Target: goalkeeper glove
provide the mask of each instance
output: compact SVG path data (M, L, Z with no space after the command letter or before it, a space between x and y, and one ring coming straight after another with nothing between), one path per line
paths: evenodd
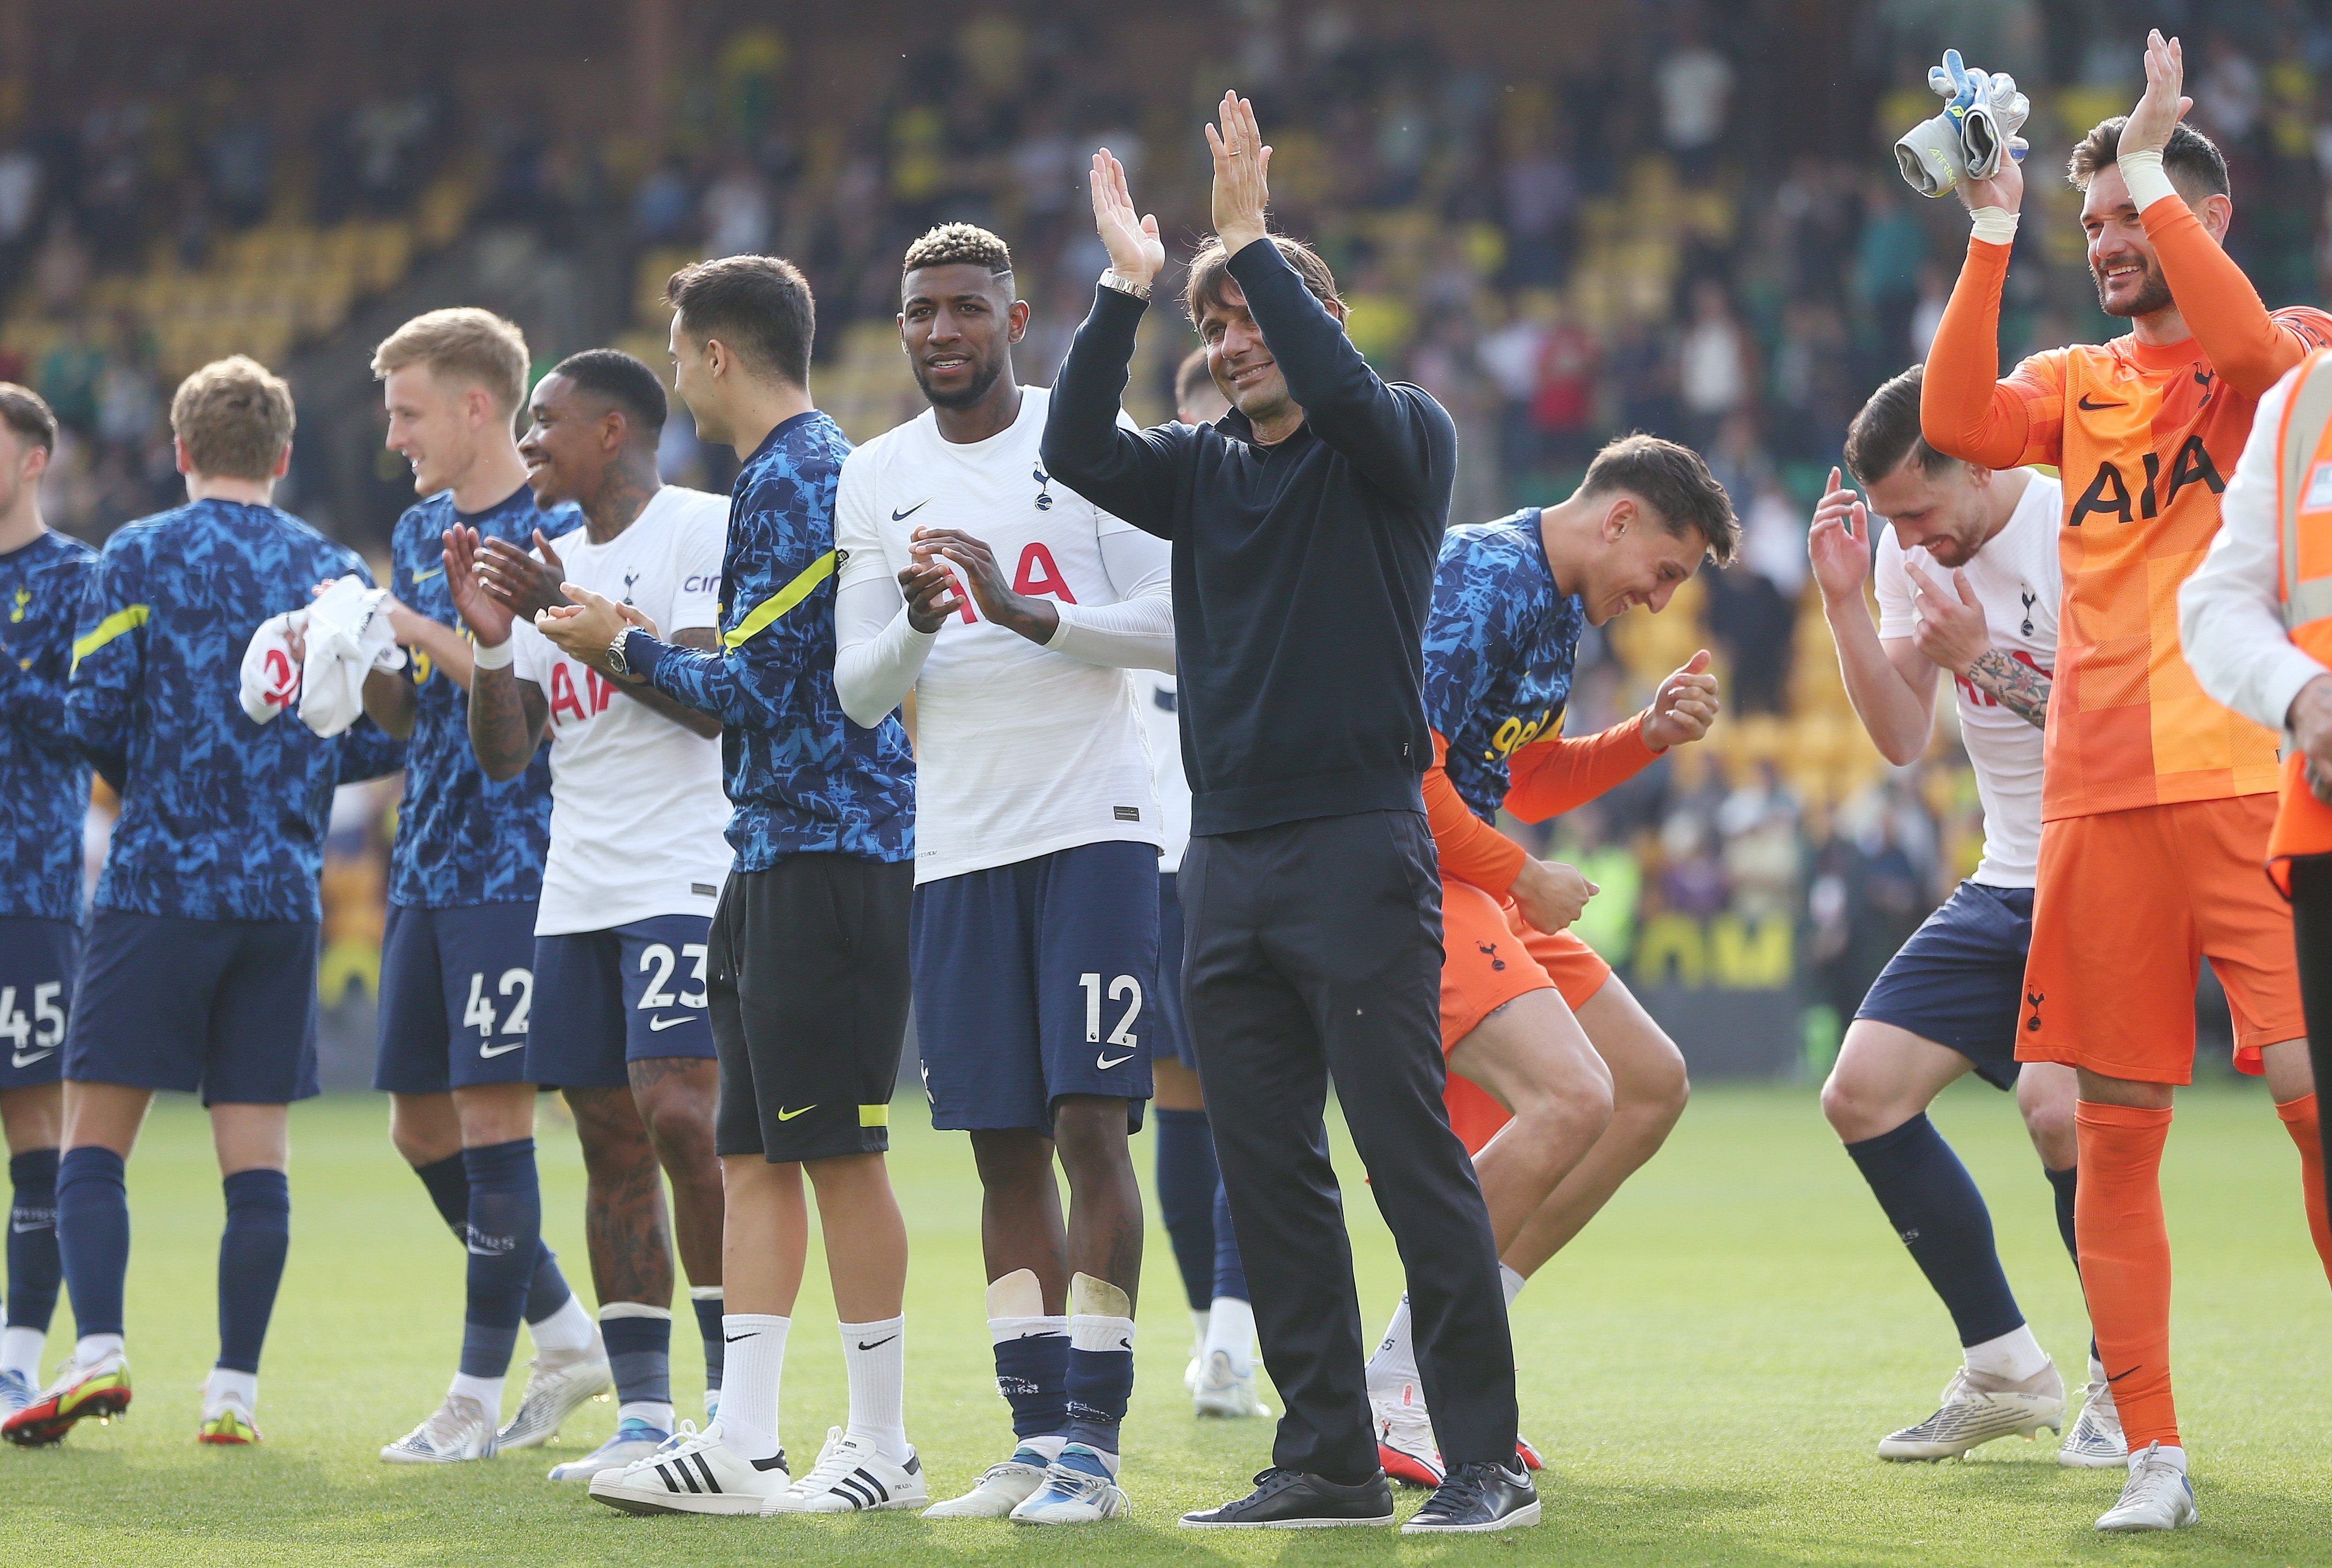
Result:
M1915 189L1931 199L1949 193L1967 174L1967 155L1962 132L1965 111L1977 100L1977 86L1955 50L1946 50L1942 65L1930 68L1929 86L1947 100L1943 112L1914 128L1896 142L1895 152L1903 178Z
M2030 103L2011 75L1974 71L1967 73L1974 96L1963 110L1961 132L1966 177L1982 181L1996 177L2007 158L2021 158L2028 145L2017 133L2030 114Z

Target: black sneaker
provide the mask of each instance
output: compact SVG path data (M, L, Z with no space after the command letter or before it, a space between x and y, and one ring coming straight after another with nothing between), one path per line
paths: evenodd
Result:
M1305 1528L1391 1525L1395 1517L1390 1485L1381 1473L1360 1485L1342 1485L1314 1475L1274 1468L1257 1474L1253 1493L1216 1508L1182 1515L1179 1524L1188 1528Z
M1402 1533L1477 1533L1534 1525L1540 1522L1541 1505L1527 1472L1518 1461L1506 1465L1477 1461L1454 1468L1427 1502L1402 1525Z

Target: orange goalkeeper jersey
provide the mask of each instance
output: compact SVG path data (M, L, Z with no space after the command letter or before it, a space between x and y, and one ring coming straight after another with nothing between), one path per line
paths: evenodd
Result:
M2035 354L1997 382L1997 307L2010 248L1975 239L1928 360L1922 410L1926 440L1940 451L1993 468L2052 464L2062 473L2065 512L2060 538L2064 592L2044 753L2043 819L2276 790L2279 737L2207 697L2186 664L2178 640L2177 588L2199 565L2220 525L2220 495L2247 438L2259 397L2312 347L2332 345L2332 317L2307 307L2268 312L2240 271L2179 199L2162 199L2145 213L2146 226L2193 337L2174 345L2144 345L2133 336Z

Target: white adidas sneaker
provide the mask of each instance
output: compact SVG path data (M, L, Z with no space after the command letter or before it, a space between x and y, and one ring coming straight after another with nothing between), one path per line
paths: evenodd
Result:
M406 1436L378 1451L384 1462L406 1464L461 1462L492 1458L498 1449L492 1415L473 1397L449 1393L436 1411Z
M2157 1441L2131 1459L2129 1477L2116 1506L2098 1518L2095 1526L2098 1531L2127 1533L2169 1530L2198 1525L2199 1514L2187 1475L2177 1462L2165 1456Z
M832 1427L816 1466L764 1510L770 1513L835 1513L927 1507L930 1500L919 1458L911 1451L903 1465L893 1463L865 1439Z
M969 1493L926 1508L922 1517L938 1519L979 1518L1005 1518L1046 1484L1048 1463L1036 1451L1021 1447L1007 1460L990 1467Z
M1090 1524L1130 1515L1130 1502L1098 1453L1088 1445L1072 1442L1065 1447L1062 1456L1049 1467L1043 1486L1008 1515L1016 1525L1041 1525Z
M2041 1429L2061 1429L2065 1402L2063 1379L2050 1361L2031 1377L2015 1382L1961 1366L1942 1393L1940 1408L1926 1420L1888 1435L1878 1446L1878 1458L1888 1460L1937 1460L1958 1457L1984 1443L2013 1434L2031 1438Z
M1207 1357L1203 1372L1192 1391L1194 1411L1198 1417L1224 1419L1268 1418L1273 1412L1257 1399L1252 1364L1245 1373L1238 1372L1228 1351L1218 1349Z
M538 1447L557 1434L562 1423L578 1406L612 1388L611 1368L603 1352L596 1347L573 1356L555 1359L540 1353L530 1361L528 1380L517 1411L497 1435L497 1448L507 1449Z
M692 1513L724 1515L759 1515L769 1511L772 1501L784 1496L790 1480L783 1450L766 1460L747 1460L723 1444L718 1422L699 1432L683 1433L658 1451L621 1469L602 1471L591 1478L589 1495L596 1500L626 1512L636 1514Z
M2059 1462L2065 1467L2089 1468L2126 1468L2129 1454L2110 1382L2106 1382L2102 1367L2093 1361L2079 1416L2068 1429L2059 1453Z

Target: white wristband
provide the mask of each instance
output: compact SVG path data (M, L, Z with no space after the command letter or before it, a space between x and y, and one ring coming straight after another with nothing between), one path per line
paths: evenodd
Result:
M1997 206L1974 208L1972 213L1972 232L1974 238L1996 244L2012 244L2017 231L2021 214Z
M473 644L473 664L475 668L492 670L510 667L515 660L515 639L513 636L496 645Z
M2119 156L2117 162L2133 203L2141 213L2158 201L2176 195L2175 189L2165 169L2163 152L2156 150L2134 152Z

